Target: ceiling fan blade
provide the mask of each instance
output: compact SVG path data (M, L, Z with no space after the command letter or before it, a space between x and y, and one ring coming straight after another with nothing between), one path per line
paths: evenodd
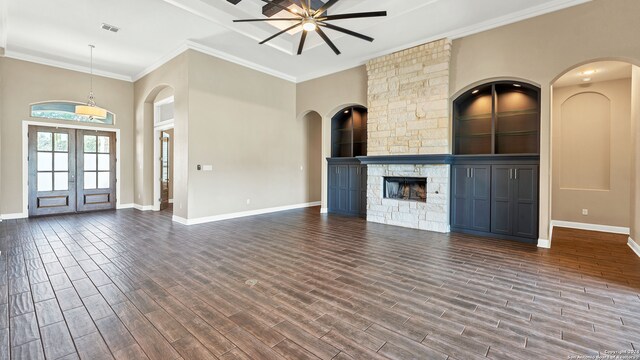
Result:
M341 20L342 19L363 18L370 17L378 17L387 16L387 11L377 11L375 12L367 12L353 13L343 14L331 15L323 17L318 18L319 22L320 21Z
M297 53L297 55L300 55L302 53L304 46L307 34L307 31L302 31L301 39L299 45Z
M321 7L315 11L314 16L315 17L320 15L327 11L329 8L336 4L339 0L330 0Z
M286 0L290 3L303 9L303 10L307 15L311 12L310 11L305 0Z
M233 22L255 22L274 21L300 21L300 18L268 18L264 19L247 19L233 20Z
M263 44L285 33L301 25L303 23L301 22L299 23L294 25L283 30L279 32L260 42L259 44Z
M355 32L338 26L333 25L328 23L318 22L317 24L320 26L326 27L330 29L344 33L367 41L372 42L374 41L374 38Z
M341 53L339 50L328 37L318 26L316 29L316 31L320 36L335 53L336 55L340 55Z
M297 13L289 9L289 8L278 3L276 1L262 0L264 2L271 5L279 8L292 14L296 16L300 16L301 15Z

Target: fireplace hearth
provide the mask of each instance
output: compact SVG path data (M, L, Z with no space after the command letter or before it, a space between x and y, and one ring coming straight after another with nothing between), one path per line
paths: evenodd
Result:
M389 199L413 201L422 202L426 203L427 185L427 178L393 177L384 177L384 198Z

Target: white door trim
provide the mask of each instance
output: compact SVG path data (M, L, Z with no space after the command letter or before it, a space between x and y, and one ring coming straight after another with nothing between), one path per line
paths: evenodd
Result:
M169 120L156 125L154 128L154 139L153 143L154 149L154 175L153 198L153 202L152 211L160 211L160 162L159 160L161 155L160 152L160 136L162 131L168 130L174 128L174 120ZM169 175L173 178L173 173ZM172 147L169 151L173 151Z
M24 120L22 123L22 160L23 206L22 218L28 218L28 196L29 192L28 175L28 126L38 126L73 129L102 131L115 133L116 139L116 209L121 209L121 202L120 204L121 185L120 176L121 172L120 149L120 129L91 126L62 123L56 123L36 121Z

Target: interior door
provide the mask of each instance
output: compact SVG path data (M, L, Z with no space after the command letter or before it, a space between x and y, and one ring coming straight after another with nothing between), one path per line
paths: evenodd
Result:
M76 142L77 146L77 212L98 210L115 209L116 201L116 179L115 134L111 132L96 131L88 130L77 130Z
M160 203L160 210L168 209L169 203L169 169L170 139L169 134L163 131L160 139L161 153L160 163L161 167L160 166L161 175L160 180L161 184L160 188L161 192Z
M76 200L75 177L76 168L75 147L75 130L60 128L30 126L28 134L28 145L29 155L28 159L29 181L29 215L33 216L68 213L76 212Z

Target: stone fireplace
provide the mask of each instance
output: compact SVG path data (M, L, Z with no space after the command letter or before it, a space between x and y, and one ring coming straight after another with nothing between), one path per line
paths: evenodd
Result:
M450 167L446 160L450 151L449 76L451 44L449 40L444 39L371 60L367 63L368 81L368 156L362 161L368 165L367 193L367 221L440 232L449 232ZM412 201L385 196L388 190L385 186L385 178L424 179L425 192L423 201Z

